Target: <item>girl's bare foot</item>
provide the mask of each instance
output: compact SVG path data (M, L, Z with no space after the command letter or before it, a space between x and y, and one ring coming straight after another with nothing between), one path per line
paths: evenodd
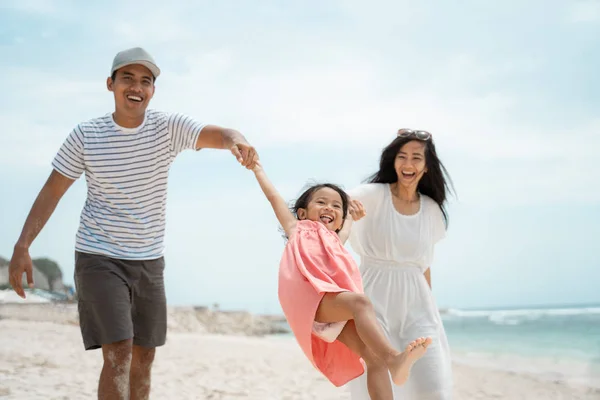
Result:
M432 342L431 338L425 338L421 337L412 342L406 347L405 351L394 357L388 366L394 384L399 385L403 385L409 377L410 370L413 364L425 354L427 348Z

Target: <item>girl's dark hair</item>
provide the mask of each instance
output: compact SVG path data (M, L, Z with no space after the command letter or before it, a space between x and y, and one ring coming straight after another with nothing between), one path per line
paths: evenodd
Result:
M436 153L435 145L433 139L423 140L416 139L413 137L397 137L384 149L381 155L379 169L377 172L367 179L367 183L385 183L390 184L398 181L398 177L394 165L396 157L401 148L410 141L417 140L425 144L425 158L427 171L422 177L418 184L417 189L418 192L431 198L438 204L443 214L447 226L448 222L448 216L445 206L448 193L451 192L452 182L446 169Z
M349 203L349 197L347 193L339 186L331 183L322 183L318 184L314 184L308 187L297 199L290 208L290 209L294 216L298 219L298 210L307 208L314 194L319 190L323 188L329 188L339 193L342 200L342 212L344 222L348 213ZM283 233L285 240L287 238L281 227L280 229Z
M298 218L298 210L307 208L315 192L323 188L329 188L337 192L340 196L342 200L342 206L343 218L345 219L347 215L348 211L349 201L349 197L343 189L337 185L330 183L322 183L313 185L306 189L301 195L295 202L291 209L294 215Z

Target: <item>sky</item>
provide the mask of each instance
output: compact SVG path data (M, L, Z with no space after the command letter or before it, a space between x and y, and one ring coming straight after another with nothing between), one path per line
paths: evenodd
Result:
M150 108L187 113L200 121L239 129L258 150L265 169L286 199L293 200L309 181L331 181L352 189L376 170L380 153L401 126L432 131L438 152L451 175L457 193L449 203L450 223L446 239L437 246L432 273L433 292L441 308L475 308L600 303L600 256L596 250L600 227L600 167L595 159L600 149L600 1L418 1L210 1L79 2L64 0L0 0L0 149L0 213L0 255L9 259L31 205L50 172L52 158L71 129L79 122L114 111L113 99L105 84L114 55L127 47L142 46L152 54L162 70ZM165 275L168 301L174 305L212 305L261 313L278 313L277 270L284 244L275 218L252 174L239 166L228 151L182 152L171 168L168 197ZM32 257L51 257L61 265L66 283L73 283L74 239L87 188L80 178L67 193L31 248Z

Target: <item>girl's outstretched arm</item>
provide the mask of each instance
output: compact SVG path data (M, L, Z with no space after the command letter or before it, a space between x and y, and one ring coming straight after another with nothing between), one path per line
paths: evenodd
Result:
M271 182L270 182L260 163L258 161L253 169L255 176L263 192L270 203L279 222L282 226L288 238L295 228L297 220L288 207L285 201Z

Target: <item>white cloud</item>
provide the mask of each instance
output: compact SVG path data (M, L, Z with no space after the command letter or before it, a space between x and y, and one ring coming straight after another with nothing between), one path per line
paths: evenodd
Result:
M0 8L13 9L18 11L30 13L49 14L53 14L57 12L57 4L56 0L4 0Z
M106 89L104 81L80 80L72 78L66 72L60 75L49 73L37 68L10 68L0 69L0 73L11 78L4 83L4 91L11 94L9 103L0 111L0 123L5 134L0 135L0 145L5 151L0 160L0 165L18 167L30 167L42 166L47 167L52 158L70 131L78 122L100 115L90 115L91 110L101 110L102 114L110 111L105 106L112 106L111 95ZM35 82L35 85L24 85L23 82Z
M397 29L402 25L410 27L418 21L425 13L429 7L425 2L414 2L409 0L383 1L372 1L367 7L365 2L358 0L338 0L337 4L345 15L363 23L367 24L378 30L386 30Z
M153 7L148 11L145 6L143 10L134 11L135 18L124 18L122 17L114 22L114 29L113 33L115 38L124 43L129 43L133 46L138 43L169 44L169 43L194 34L193 30L177 21L179 17L171 6L163 6ZM131 16L133 13L126 13ZM143 24L139 23L143 20Z
M169 87L168 104L172 107L189 108L190 103L199 109L209 110L211 115L247 132L261 148L294 144L301 146L330 146L333 151L350 148L376 149L388 142L398 127L404 126L424 128L432 131L440 148L447 154L452 153L481 161L496 159L500 163L549 162L559 166L573 165L573 155L564 151L566 141L587 143L577 152L579 161L593 158L600 146L596 121L576 121L569 132L558 131L556 127L539 124L533 117L529 120L522 120L511 117L511 112L524 106L520 98L501 93L492 93L481 95L444 89L440 80L432 87L383 96L378 90L388 78L378 76L376 67L368 62L349 59L328 67L300 65L293 69L247 77L236 82L241 86L237 91L211 78L212 64L205 59L189 72L176 78L176 83ZM459 65L465 79L478 74L482 79L519 68L531 70L535 64L526 60L493 67L491 72L487 72L485 67L471 60L467 63L451 63L449 71ZM179 95L176 88L185 84L190 88L198 87L200 92L221 93L211 98L194 100L194 89ZM236 60L228 58L228 65L236 65ZM547 170L539 169L536 174L545 174ZM455 78L447 85L456 85ZM589 168L582 174L590 174Z
M68 133L64 131L58 134L62 133L62 138L57 138L57 132L47 125L30 121L20 117L12 117L4 115L0 115L0 124L8 134L0 135L0 148L4 149L2 157L0 157L0 166L18 169L23 167L30 168L43 167L48 168L52 159L58 148Z
M579 23L595 22L600 21L600 1L596 0L584 0L582 1L576 1L572 6L568 15L568 19L570 22Z
M500 62L483 58L475 52L458 51L453 55L415 69L400 61L402 45L382 57L371 57L357 45L334 35L321 37L312 31L303 36L265 26L252 45L242 39L247 26L241 26L238 41L222 38L209 43L201 33L207 27L193 25L183 6L151 4L136 14L136 21L120 17L107 27L93 32L112 35L119 47L141 44L152 49L163 70L152 107L187 113L207 122L239 128L262 150L296 146L309 152L312 147L326 146L334 151L353 149L375 152L391 139L399 127L416 127L432 131L439 149L450 158L468 160L472 163L494 164L494 168L482 170L494 176L492 183L481 186L496 193L496 188L520 186L514 174L526 173L541 193L575 193L577 187L592 176L598 176L600 169L592 161L600 147L599 122L593 119L574 121L571 131L565 133L525 112L536 95L524 89L505 90L499 82L543 69L542 58L507 58ZM66 75L54 75L35 68L0 70L1 75L13 77L6 88L15 95L0 117L7 131L0 141L12 156L0 161L5 165L45 165L72 126L81 120L99 115L112 109L111 95L105 89L104 78L88 77L78 80ZM356 1L339 3L342 16L361 22L360 27L369 30L379 24L393 26L404 19L419 18L428 8L404 2L386 8L385 22L377 21L381 9L364 7ZM570 143L586 143L573 154L565 151L566 136ZM577 5L588 16L597 1ZM530 166L536 162L556 166L558 172ZM517 169L510 176L499 171L510 164ZM554 189L555 182L567 181L565 190ZM478 189L467 189L468 198L477 198ZM458 178L469 186L469 174ZM36 81L37 85L19 85L24 81ZM22 136L25 131L34 141ZM210 20L207 13L200 21ZM41 2L48 8L53 2Z

